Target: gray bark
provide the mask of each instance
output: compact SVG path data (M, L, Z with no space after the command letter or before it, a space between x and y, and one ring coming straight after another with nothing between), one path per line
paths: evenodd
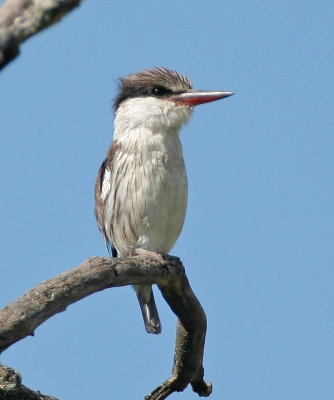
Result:
M81 0L6 0L0 7L0 70L16 57L19 53L19 45L34 34L59 21L65 15L80 4Z
M92 257L83 262L80 266L64 272L49 280L42 282L5 307L0 312L0 353L19 340L29 335L33 335L36 328L49 318L58 313L66 310L67 306L89 295L108 288L136 284L157 284L163 296L178 319L173 371L172 376L150 394L145 397L146 400L160 400L165 399L172 393L176 391L183 391L190 383L195 392L202 396L210 396L212 389L211 384L204 381L203 357L206 331L206 316L199 302L191 289L182 264L177 257L165 256L161 259L144 257L119 258ZM6 367L0 365L0 399L31 398L23 395L23 391L29 391L41 397L40 392L33 392L23 386L16 372L10 369L1 375L1 371L5 371ZM3 374L8 377L7 381L3 379ZM12 383L8 386L8 380Z

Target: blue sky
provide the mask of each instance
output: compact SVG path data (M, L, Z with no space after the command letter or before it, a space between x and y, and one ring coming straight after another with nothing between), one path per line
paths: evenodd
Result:
M334 365L333 281L334 275L334 156L334 51L334 3L330 1L195 1L143 2L87 0L60 23L24 43L19 57L1 73L0 92L1 131L0 184L1 256L0 304L5 305L39 282L77 265L89 256L106 254L93 214L93 192L96 174L111 141L113 128L112 101L116 93L116 79L124 75L153 66L165 66L188 75L197 89L235 90L233 97L196 108L193 118L181 133L189 181L189 204L184 229L172 252L183 260L190 282L209 319L204 363L206 380L213 381L212 399L302 400L332 400ZM84 299L48 321L36 330L35 336L24 339L3 353L0 361L20 371L27 386L63 399L141 399L170 375L173 358L176 319L157 291L156 296L164 331L158 337L146 334L134 293L127 287L107 290ZM171 395L171 399L194 399L198 397L188 388L184 393Z

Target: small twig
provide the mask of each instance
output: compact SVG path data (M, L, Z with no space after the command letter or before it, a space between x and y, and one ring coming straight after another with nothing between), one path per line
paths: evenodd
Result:
M44 395L38 391L34 391L22 385L22 381L21 376L18 372L9 367L4 366L0 362L0 399L3 400L58 400L54 397Z

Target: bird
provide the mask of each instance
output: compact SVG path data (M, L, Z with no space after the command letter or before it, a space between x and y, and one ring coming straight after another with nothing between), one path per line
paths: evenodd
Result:
M156 67L127 75L119 80L119 91L114 101L114 111L115 115L113 140L98 173L95 188L95 211L98 227L103 236L107 250L112 257L130 257L144 255L168 254L180 235L185 219L188 194L188 181L179 134L182 126L188 122L195 106L225 98L232 95L232 91L195 90L186 76L165 67ZM161 324L151 285L134 285L147 332L157 334L161 332Z

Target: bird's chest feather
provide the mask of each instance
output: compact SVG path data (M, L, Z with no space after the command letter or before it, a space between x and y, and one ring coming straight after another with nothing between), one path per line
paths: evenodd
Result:
M170 219L172 222L174 218L179 218L178 213L185 208L187 199L187 180L186 171L182 155L175 152L151 151L151 157L144 162L143 169L144 180L147 176L147 181L146 192L142 194L147 196L147 206L148 216L157 220Z
M135 154L131 163L135 168L130 179L129 192L132 198L134 208L143 213L141 217L148 218L151 224L155 221L162 223L167 219L173 220L175 213L177 216L180 209L185 209L187 198L187 180L186 171L181 151L166 151L165 147L159 148L153 148L144 153Z
M113 175L112 194L108 200L118 203L112 205L110 209L113 214L113 230L117 235L117 232L128 232L132 234L126 234L128 242L133 242L137 246L160 252L168 252L178 238L184 222L187 203L187 179L181 145L177 140L176 143L146 143L145 151L129 152L124 151L120 153L115 161Z

